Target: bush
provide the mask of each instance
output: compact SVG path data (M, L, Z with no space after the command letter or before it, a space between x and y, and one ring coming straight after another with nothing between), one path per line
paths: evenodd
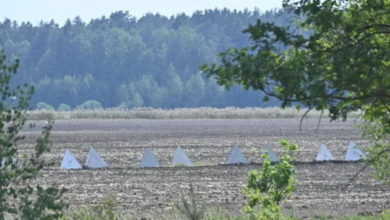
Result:
M13 89L10 88L11 80L16 72L18 65L18 60L11 66L7 66L6 57L0 53L0 143L0 220L9 219L54 219L62 216L62 210L65 205L61 198L66 189L60 189L56 187L43 187L34 183L40 171L44 166L45 162L42 158L43 154L49 151L50 142L49 137L53 122L49 120L42 132L38 137L32 153L26 157L18 158L19 153L17 144L25 138L20 134L26 122L26 110L34 90L33 88L26 84L18 86ZM11 106L6 101L12 99L14 100ZM39 106L47 106L41 103Z
M48 110L53 111L55 110L54 107L44 102L38 102L36 105L36 109L39 110Z
M287 141L281 141L282 145L288 152L281 156L279 163L272 164L267 154L262 155L263 160L262 171L252 170L248 176L248 184L244 189L244 193L248 199L247 204L244 209L247 213L252 214L255 218L260 220L277 219L285 219L286 217L282 216L280 208L280 203L285 199L289 197L295 189L295 168L291 163L293 159L292 154L297 149L297 145L288 143Z
M57 111L68 112L66 111L71 111L72 109L70 108L72 107L66 104L63 104L63 103L59 105L57 109Z
M120 105L118 105L117 109L122 110L128 110L128 106L125 102L121 102L123 103L120 103Z
M86 101L82 104L77 106L76 109L83 110L98 110L103 109L103 108L100 102L99 102L95 100L88 100Z

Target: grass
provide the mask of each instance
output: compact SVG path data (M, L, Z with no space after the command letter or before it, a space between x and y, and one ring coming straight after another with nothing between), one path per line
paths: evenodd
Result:
M380 215L374 216L354 216L341 218L338 220L390 220L390 210L384 210Z
M200 108L187 108L167 109L137 108L128 110L118 109L116 108L100 110L74 110L66 112L42 110L34 110L28 112L28 118L31 120L44 120L48 118L59 119L256 119L291 118L301 118L306 109L298 110L294 108L287 108L283 109L278 107L258 108L236 108L234 107L220 108L202 107ZM318 118L320 115L320 111L312 111L308 112L307 117L312 118ZM350 117L358 117L358 113L352 113ZM322 115L327 116L326 112Z
M110 200L107 200L103 205L96 207L82 207L71 211L66 214L61 220L125 220L146 219L146 218L135 217L131 217L124 215L120 214L115 208ZM233 215L225 210L218 208L213 208L211 209L207 209L199 220L253 220L254 218L248 215L243 214L239 214ZM320 220L390 220L390 210L384 210L381 214L377 215L363 216L350 216L339 218L329 218L325 217L319 218L314 218ZM185 220L190 218L178 210L175 209L172 211L159 216L154 219L147 219L151 220ZM286 217L285 220L299 220L299 218L293 217Z
M174 204L174 208L164 214L152 219L153 218L135 217L131 217L124 215L117 210L112 198L107 198L103 200L102 204L94 207L90 206L79 207L69 211L60 220L131 220L135 219L164 220L252 220L256 219L255 217L247 214L239 213L233 214L224 209L206 206L198 203L194 191L192 184L189 184L189 194L186 196L182 195L181 199L178 203ZM384 210L380 215L362 216L350 216L339 218L318 217L313 219L324 220L332 220L330 219L339 220L390 220L390 210ZM285 216L282 220L298 220L298 217Z

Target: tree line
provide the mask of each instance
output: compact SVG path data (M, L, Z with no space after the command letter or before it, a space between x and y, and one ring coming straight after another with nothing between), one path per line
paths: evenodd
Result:
M56 108L63 104L69 105L73 108L89 100L95 100L106 108L119 106L128 108L145 106L159 108L194 107L203 106L219 107L234 106L240 107L249 106L272 106L277 104L276 100L265 104L260 102L263 96L261 92L251 90L247 91L238 86L233 86L229 91L215 83L214 79L208 79L200 74L199 66L204 63L218 62L216 54L230 48L244 47L250 43L249 35L241 33L249 24L253 24L259 19L276 23L285 26L291 26L291 14L281 10L262 12L255 10L233 11L226 9L216 9L195 12L191 15L180 14L168 17L157 14L147 14L139 19L124 11L113 12L109 17L103 17L84 22L78 17L68 21L62 26L52 21L33 25L29 23L19 23L6 19L0 24L0 48L6 52L11 60L16 58L20 60L19 73L14 83L18 84L27 82L35 87L36 93L32 100L31 107L46 103Z

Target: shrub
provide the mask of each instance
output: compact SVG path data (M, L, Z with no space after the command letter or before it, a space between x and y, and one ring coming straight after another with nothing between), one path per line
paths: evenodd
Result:
M252 214L255 218L260 220L277 219L283 219L280 209L280 203L285 199L289 197L295 189L295 168L291 163L293 159L292 153L297 150L297 145L288 143L287 141L281 141L281 144L288 152L282 155L279 162L275 164L272 164L267 154L262 155L263 160L262 169L261 171L251 170L248 176L248 183L244 189L244 193L248 199L247 204L244 209L248 213Z
M72 109L70 108L72 107L66 104L63 104L63 103L59 105L57 109L57 111L68 112L66 111L71 111Z
M95 100L88 100L86 101L82 104L77 106L76 108L80 110L98 110L103 109L103 108L100 102L99 102Z
M128 105L124 102L123 102L119 104L117 108L117 109L122 110L128 110Z
M55 110L54 107L44 102L38 102L36 105L36 109L39 110L49 110L53 111Z

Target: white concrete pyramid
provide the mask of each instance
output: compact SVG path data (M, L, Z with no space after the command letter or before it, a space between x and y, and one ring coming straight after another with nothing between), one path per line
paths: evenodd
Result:
M177 165L182 165L191 166L192 164L191 160L188 157L185 152L181 147L177 147L175 151L175 154L172 163L174 166Z
M325 145L321 145L320 150L317 154L316 159L314 160L319 161L325 161L334 160L333 156L326 146Z
M236 145L234 145L228 157L227 162L229 164L248 164L249 162L246 157L242 154L238 146Z
M354 142L350 142L345 156L345 160L351 161L355 161L364 159L365 157L364 153L359 149L356 148L356 144Z
M103 159L93 147L91 147L88 154L85 166L88 168L105 168L109 166L107 164Z
M159 167L160 165L157 159L153 153L151 148L149 147L145 149L142 160L141 159L140 166L141 168L152 167Z
M77 160L72 154L69 150L66 150L62 161L61 164L60 168L63 169L80 169L82 168L80 164Z
M279 162L279 158L275 151L273 151L271 147L268 146L264 147L266 148L265 152L266 152L271 162ZM262 163L263 162L263 158L260 158L260 163Z
M269 157L271 162L279 162L279 156L275 153L277 152L273 151L271 147L267 146L266 147L266 151Z

